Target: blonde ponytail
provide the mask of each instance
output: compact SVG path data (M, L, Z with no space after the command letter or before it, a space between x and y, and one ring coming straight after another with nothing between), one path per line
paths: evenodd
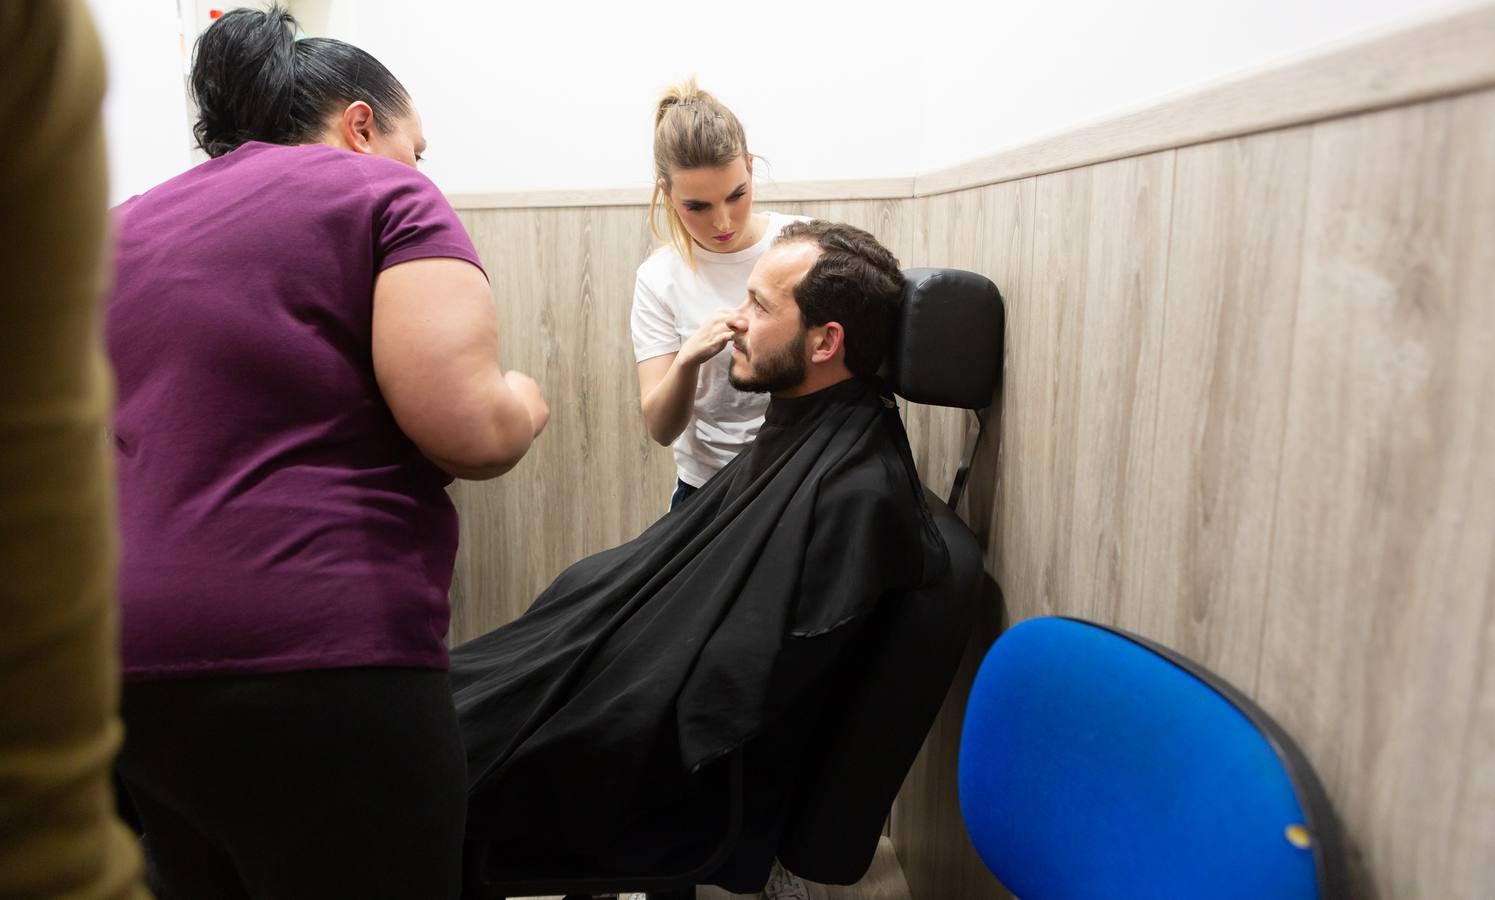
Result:
M650 229L657 239L670 242L690 267L695 268L694 241L665 195L670 183L670 170L725 166L739 157L748 157L744 129L735 115L710 94L700 89L693 76L666 88L656 105L654 119L654 155L656 180L649 207ZM665 215L667 234L659 227L658 214L662 206Z

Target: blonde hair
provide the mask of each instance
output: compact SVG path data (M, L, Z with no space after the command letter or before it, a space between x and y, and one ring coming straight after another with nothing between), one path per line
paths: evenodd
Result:
M740 156L749 159L743 127L734 114L711 95L699 87L693 76L666 88L656 105L654 121L654 156L656 179L648 213L651 230L657 239L671 243L693 270L695 265L694 242L675 209L664 196L670 184L669 170L725 166ZM658 226L657 213L662 206L665 213L668 235Z

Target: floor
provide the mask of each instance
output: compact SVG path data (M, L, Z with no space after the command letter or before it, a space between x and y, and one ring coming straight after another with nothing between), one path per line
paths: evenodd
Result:
M765 900L912 900L910 890L889 838L885 835L880 841L870 868L861 881L851 886L824 885L802 882L803 890L795 889L744 895L732 894L716 887L702 887L697 889L696 900L730 900L734 898L761 898ZM769 889L777 887L772 880Z
M759 894L733 894L716 887L699 887L696 892L697 900L821 900L912 900L909 888L889 838L885 836L881 839L869 870L860 882L849 886L824 885L802 882L792 885L770 883L769 890ZM534 900L561 900L557 898L534 898ZM641 894L632 897L644 898Z

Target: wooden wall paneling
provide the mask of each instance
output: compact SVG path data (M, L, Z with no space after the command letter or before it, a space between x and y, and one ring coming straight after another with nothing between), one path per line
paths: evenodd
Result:
M515 618L564 567L586 555L627 540L665 510L672 484L670 452L649 442L639 419L636 378L627 323L634 269L651 247L641 207L471 211L463 215L489 273L500 319L503 364L539 379L553 413L549 425L522 464L500 479L479 484L461 483L453 489L464 524L455 582L453 642L459 642Z
M1069 605L1099 620L1134 627L1150 593L1142 578L1147 502L1152 488L1151 471L1156 434L1156 408L1160 371L1174 152L1167 152L1094 166L1088 233L1081 238L1089 243L1084 293L1071 299L1084 305L1085 326L1082 332L1078 422L1071 545L1078 555L1071 560Z
M961 456L970 422L970 414L960 409L903 402L903 416L915 463L923 482L941 499L947 498ZM958 511L964 517L967 513L968 498L963 498Z
M911 238L913 229L914 203L908 199L875 199L871 200L839 200L767 203L766 207L776 211L849 224L867 231L872 234L897 257L902 265L907 266L911 250Z
M1019 309L1011 310L1007 372L1013 377L1004 393L1003 413L1002 480L1014 498L1014 507L1003 511L1004 538L994 557L1000 561L1005 600L1010 621L1074 611L1067 580L1070 532L1063 524L1071 521L1079 410L1078 394L1084 321L1082 305L1073 300L1082 291L1089 243L1066 236L1086 234L1093 172L1086 169L1034 179L1033 228L1028 292Z
M593 208L574 210L546 210L539 215L540 241L552 255L541 258L537 267L540 283L531 297L516 297L513 301L539 303L539 329L531 349L537 357L536 374L552 399L552 421L514 486L524 491L522 509L541 518L538 533L547 536L537 566L530 571L526 593L531 599L565 567L600 547L589 546L586 524L599 518L588 506L604 507L616 499L606 493L588 498L582 486L595 484L596 471L589 469L589 450L598 432L599 420L619 425L617 411L589 404L587 387L593 371L617 371L620 349L609 339L598 345L599 330L592 326L600 302L611 300L588 289L591 285L608 282L607 273L592 272L588 229Z
M446 194L448 200L458 212L477 210L520 209L529 212L554 208L592 208L622 206L642 209L649 203L653 188L645 183L631 186L623 187L563 190L479 192L459 192Z
M575 208L584 207L645 207L651 198L652 185L627 187L532 191L464 192L448 194L448 201L458 210ZM787 204L809 201L846 201L908 199L914 195L914 177L906 176L890 178L776 182L763 178L755 179L754 204L777 207Z
M530 541L503 537L529 534L516 514L509 490L514 480L525 476L523 464L499 480L484 482L455 481L450 489L460 520L459 545L454 573L450 642L453 646L512 619L522 608L524 557L539 551ZM499 319L500 350L502 365L535 374L533 357L527 355L529 341L513 339L538 333L537 304L514 304L513 297L530 295L536 282L532 266L516 264L518 260L536 260L541 250L531 214L518 211L473 211L459 213L486 268Z
M1495 885L1495 744L1495 467L1490 462L1495 452L1495 258L1495 138L1495 90L1449 101L1448 112L1455 151L1449 165L1453 187L1442 232L1451 238L1451 288L1464 316L1453 353L1460 359L1452 393L1440 399L1444 427L1452 430L1444 451L1451 462L1439 491L1440 514L1435 540L1446 543L1428 547L1425 553L1447 555L1429 561L1430 573L1444 575L1441 595L1449 618L1424 620L1424 693L1415 728L1427 726L1433 735L1448 735L1447 762L1425 757L1420 764L1439 770L1438 786L1451 791L1452 808L1442 827L1440 868L1424 870L1449 897L1474 897ZM1467 504L1456 526L1450 515L1460 500ZM1425 839L1419 846L1432 857L1439 847ZM1449 651L1446 674L1437 670L1445 648ZM1423 754L1443 752L1434 743Z
M1495 817L1490 791L1495 707L1487 693L1491 680L1492 536L1495 532L1491 410L1495 338L1495 216L1495 94L1487 93L1315 125L1303 260L1263 655L1257 688L1262 704L1301 741L1328 785L1357 852L1356 889L1359 897L1490 897Z
M922 480L942 500L948 495L963 447L970 416L964 410L911 403L900 400L903 416L915 464ZM963 500L960 512L965 513Z
M1042 318L1031 302L1031 272L1035 219L1036 179L1028 179L925 199L920 218L919 265L965 269L990 277L1003 295L1007 318L1005 330L1002 397L1006 399L1029 397L1033 389L1030 383L1034 364L1049 357L1030 341L1030 325ZM1012 485L999 474L999 455L1008 435L1014 434L1022 420L1022 407L1003 403L1000 409L990 409L985 431L973 462L967 489L965 519L989 552L999 549L998 533L1002 527L1001 511L1009 505L1000 494ZM940 487L948 487L959 460L970 415L956 410L944 427L946 454L930 461ZM987 561L994 578L1006 583L1000 558L993 554Z
M1259 658L1288 379L1291 362L1308 169L1309 129L1299 128L1178 150L1176 162L1156 438L1145 525L1144 592L1130 620L1140 632L1201 662L1245 691L1252 688Z
M516 537L531 529L545 541L517 540L523 548L520 565L503 599L510 618L517 616L563 567L581 556L581 520L574 487L580 475L588 411L579 403L586 366L596 362L574 349L584 307L580 300L584 251L580 222L584 213L567 210L544 210L529 214L533 256L526 258L507 257L503 265L527 270L513 283L516 290L498 299L502 319L515 323L501 334L501 353L508 366L526 371L540 382L549 400L552 415L546 430L520 465L493 485L506 494L508 530L490 536L491 542L516 543Z
M647 435L639 405L638 382L629 322L636 268L655 246L641 207L587 209L583 223L585 259L580 295L584 311L577 349L586 359L580 362L584 377L582 395L567 400L578 405L586 421L581 466L569 501L576 504L582 525L582 556L615 546L631 539L667 511L669 497L675 486L673 455L669 449L655 444Z
M970 842L960 813L957 781L959 741L970 686L983 655L1002 628L1004 612L994 586L980 599L981 609L963 659L946 700L893 808L892 839L916 897L1005 898L1007 893L985 867ZM1024 320L1033 227L1034 181L1030 180L944 195L920 202L912 265L961 268L985 274L997 283L1007 304L1007 378L1011 379L1014 361L1023 359L1013 336ZM943 495L957 466L969 415L963 411L910 404L905 412L916 457L925 481ZM962 513L984 546L994 546L997 499L997 460L1005 423L994 408L973 464Z
M777 182L765 178L755 179L754 190L754 203L777 204L791 202L907 200L914 194L914 177L908 176L891 178Z
M1132 628L1145 593L1141 572L1156 417L1173 160L1172 151L1041 177L1037 181L1032 304L1050 307L1056 316L1050 348L1053 384L1051 419L1054 444L1049 458L1013 459L1013 465L1047 465L1052 492L1042 510L1051 518L1023 524L1042 563L1028 563L1040 576L1028 591L1008 597L1013 622L1040 614L1066 613Z

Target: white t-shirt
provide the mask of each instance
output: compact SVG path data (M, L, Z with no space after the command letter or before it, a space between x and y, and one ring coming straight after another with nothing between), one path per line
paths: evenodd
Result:
M631 319L631 326L636 362L679 351L683 344L718 309L740 307L746 298L746 285L753 266L786 224L808 218L770 212L763 236L750 247L726 254L696 249L696 271L692 271L675 248L668 245L656 251L638 267ZM727 382L732 355L725 349L699 368L692 420L672 446L679 479L699 488L757 435L769 395L739 392Z

